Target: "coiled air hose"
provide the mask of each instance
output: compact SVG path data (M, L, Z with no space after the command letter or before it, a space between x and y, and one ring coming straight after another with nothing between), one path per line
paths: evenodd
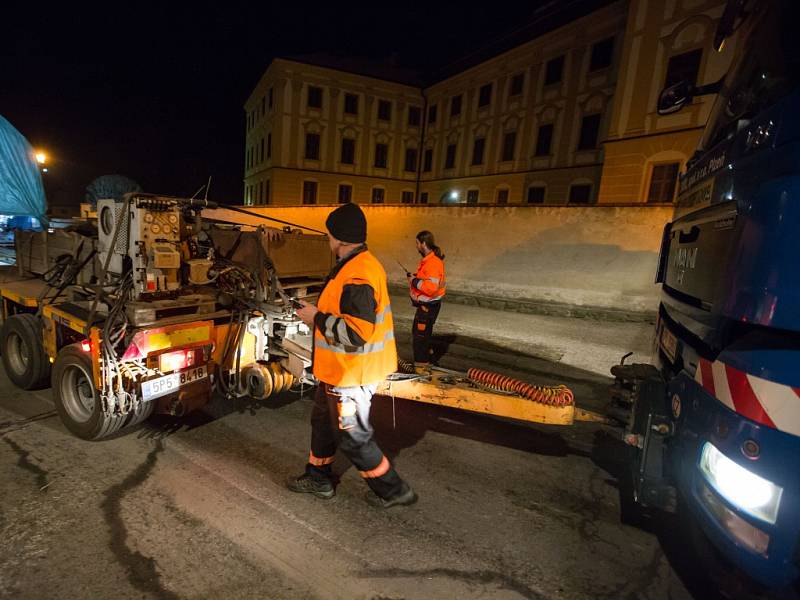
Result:
M480 385L500 391L513 393L535 402L551 406L557 406L561 407L574 405L574 396L572 391L564 385L552 386L539 386L491 371L471 368L466 373L467 379L474 384ZM398 359L398 372L404 374L415 374L414 364L402 359ZM442 370L451 373L457 373L452 371Z
M574 396L572 391L564 385L554 386L539 386L494 372L474 368L470 368L467 373L468 378L473 382L503 391L515 392L521 396L534 402L552 406L568 406L574 404Z

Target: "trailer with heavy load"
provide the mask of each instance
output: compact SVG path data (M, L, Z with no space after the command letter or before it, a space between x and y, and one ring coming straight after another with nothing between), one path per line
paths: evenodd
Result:
M119 201L99 201L96 226L87 220L65 230L18 233L16 244L19 279L0 285L3 324L0 336L4 369L14 384L27 390L52 384L56 408L69 431L85 439L99 439L144 420L152 413L184 414L207 403L214 388L223 394L267 397L303 380L311 355L311 332L294 314L289 297L313 297L333 263L325 236L290 228L249 227L202 221L200 201L136 194Z

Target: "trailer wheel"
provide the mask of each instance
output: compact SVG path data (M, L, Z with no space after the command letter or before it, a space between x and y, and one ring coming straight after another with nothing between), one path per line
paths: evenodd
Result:
M42 342L42 328L41 323L34 315L26 313L9 316L4 323L0 332L0 339L2 343L2 362L8 376L17 387L27 390L40 389L46 386L50 375L51 367Z
M62 348L55 361L52 376L52 384L56 408L62 421L69 431L80 438L88 440L98 440L109 436L126 426L140 423L152 413L154 403L147 403L140 406L138 411L125 415L108 415L102 409L99 392L95 387L93 382L91 357L77 343Z

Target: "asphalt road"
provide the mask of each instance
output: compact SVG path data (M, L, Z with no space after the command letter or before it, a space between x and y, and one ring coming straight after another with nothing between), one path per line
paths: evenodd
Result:
M566 428L532 426L425 405L377 398L372 413L379 443L420 495L418 504L381 511L366 504L363 497L366 487L343 457L335 465L342 479L334 499L326 501L291 493L283 487L286 478L301 471L308 455L310 396L294 393L257 405L216 402L205 411L183 419L160 418L111 440L89 443L70 436L54 414L49 390L23 392L14 388L0 371L0 596L11 598L356 598L391 600L423 598L670 598L709 597L710 591L687 554L673 522L657 520L644 529L622 524L617 478L624 468L623 448L596 426L587 424ZM478 362L537 381L563 381L572 386L584 407L600 405L608 379L464 339L449 339L444 365L457 368Z

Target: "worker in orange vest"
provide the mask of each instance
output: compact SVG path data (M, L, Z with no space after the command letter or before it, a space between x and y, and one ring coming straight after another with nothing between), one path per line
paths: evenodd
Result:
M366 494L369 503L382 508L412 504L418 496L400 476L373 439L373 429L369 420L371 399L379 383L397 369L397 355L394 337L393 321L385 271L379 261L369 252L365 243L367 230L366 219L358 204L348 203L331 212L326 221L330 246L338 260L326 280L316 307L303 301L296 314L314 331L313 372L319 383L314 398L311 416L311 449L305 473L286 482L290 490L326 499L335 495L332 464L338 446L358 470L371 490Z
M429 368L432 353L431 344L433 327L437 319L446 289L444 261L445 256L441 249L435 242L433 234L429 231L423 230L416 235L416 248L422 257L416 273L408 275L409 290L412 303L417 309L413 323L412 334L413 349L415 368L419 371Z

